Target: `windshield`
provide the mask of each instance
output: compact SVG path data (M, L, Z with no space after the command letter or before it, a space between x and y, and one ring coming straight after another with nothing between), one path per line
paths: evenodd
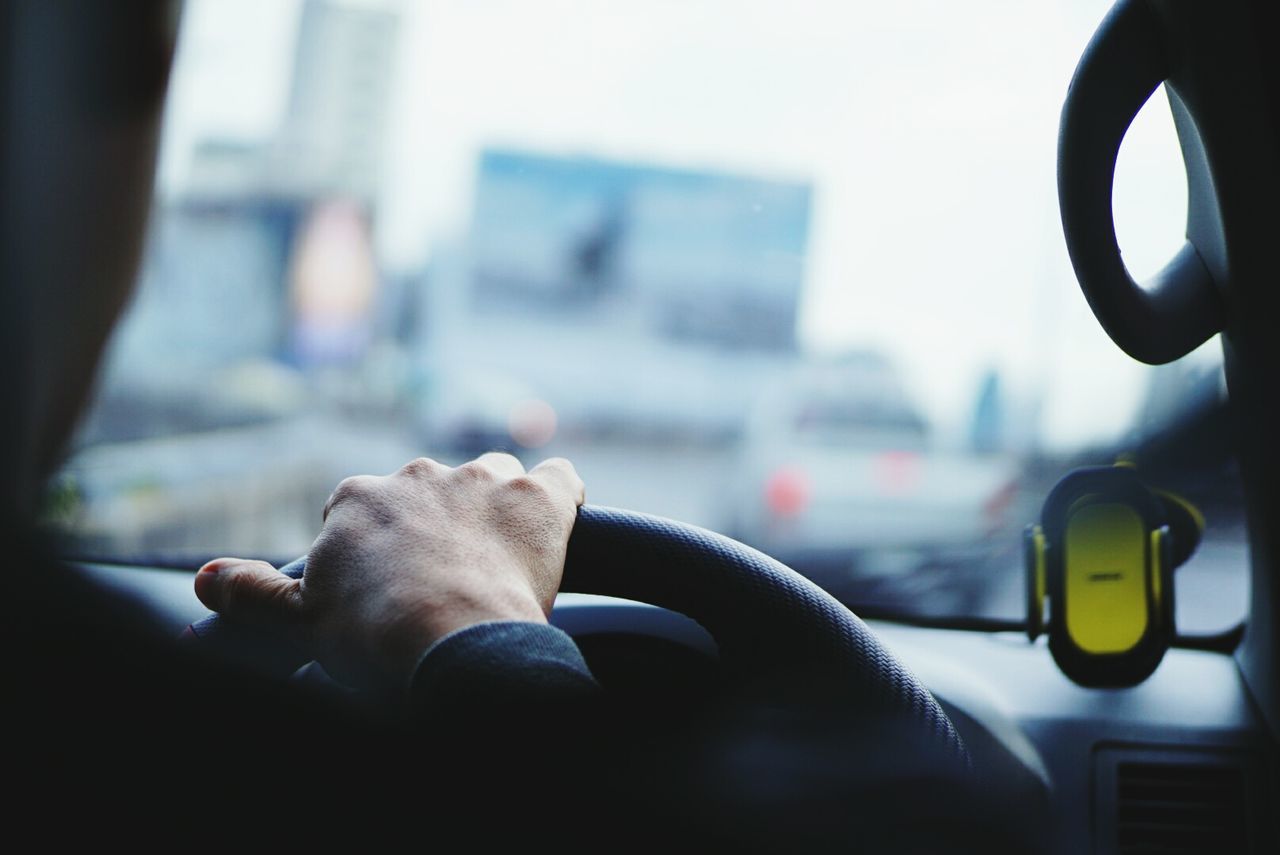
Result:
M149 243L134 302L114 338L94 406L50 492L48 516L74 553L134 561L192 560L220 553L283 560L304 553L319 529L321 506L338 480L353 473L387 473L420 454L454 463L498 447L532 462L557 454L576 462L591 501L664 515L725 532L776 556L864 611L915 615L1020 618L1023 609L1020 535L1054 482L1071 468L1134 453L1152 480L1199 503L1210 521L1205 547L1178 575L1178 621L1184 632L1222 631L1244 617L1247 556L1239 490L1224 427L1220 345L1216 339L1179 363L1152 370L1124 356L1097 326L1075 284L1059 227L1054 172L1058 113L1073 66L1110 0L858 3L653 0L599 4L489 0L485 3L191 0L186 5L170 93ZM1115 196L1120 241L1133 274L1148 277L1181 244L1187 193L1168 104L1159 90L1124 141Z

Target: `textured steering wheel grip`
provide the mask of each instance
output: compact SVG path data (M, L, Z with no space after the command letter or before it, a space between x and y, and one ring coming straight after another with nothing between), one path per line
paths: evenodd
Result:
M865 711L888 716L919 731L922 739L967 763L967 755L957 732L933 696L881 644L866 624L838 601L804 577L770 557L733 540L701 528L635 512L595 506L581 507L569 544L562 591L597 594L645 602L685 614L704 626L717 642L725 666L740 674L812 670L828 676ZM278 639L211 616L192 625L191 633L202 648L280 674L290 673L306 661L301 651L284 649ZM281 569L290 576L301 577L306 563L301 558Z

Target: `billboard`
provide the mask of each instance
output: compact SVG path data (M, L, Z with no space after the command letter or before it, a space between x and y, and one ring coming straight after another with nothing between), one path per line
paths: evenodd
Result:
M491 149L480 156L470 233L471 285L474 304L480 310L600 314L639 323L657 336L729 347L789 351L795 348L795 329L810 217L811 188L807 183L610 161L587 157L557 156Z

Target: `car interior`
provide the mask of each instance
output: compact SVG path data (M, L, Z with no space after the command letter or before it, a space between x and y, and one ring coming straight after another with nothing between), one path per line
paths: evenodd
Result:
M921 450L926 416L909 419L913 443L908 453L891 444L849 454L866 462L880 491L858 501L893 501L927 479L983 479L983 493L938 506L961 515L961 506L986 510L948 528L958 542L981 535L1008 568L1013 606L907 610L899 602L928 595L904 586L962 551L950 541L890 538L908 510L876 524L884 543L874 549L857 544L859 573L845 587L803 566L791 568L751 547L787 540L799 509L818 502L814 479L739 485L742 496L760 494L764 529L734 526L731 539L708 529L730 525L699 511L659 503L621 511L629 495L606 486L598 504L592 493L592 459L582 465L589 503L581 509L552 622L573 637L607 691L692 690L725 664L823 661L867 682L890 706L949 749L964 752L1007 801L1009 823L1031 822L1031 852L1275 852L1280 845L1280 11L1266 1L1118 0L1075 48L1078 65L1062 69L1061 87L1036 93L1061 113L1056 137L1057 240L1111 353L1108 358L1161 367L1195 351L1222 350L1221 370L1199 386L1176 386L1167 416L1119 438L1078 443L1051 465L1024 464L1011 504L992 505L991 492L1007 482L1013 455L979 471L977 464L949 468ZM71 457L71 472L49 491L54 529L65 523L67 556L95 578L142 602L174 637L191 625L203 643L256 668L315 678L314 670L269 650L264 638L217 621L193 595L192 574L203 558L255 547L231 525L180 554L173 538L140 536L143 500L109 509L90 520L83 508L110 483L110 450L194 460L197 446L96 445L92 431L129 430L127 409L95 409ZM1168 99L1187 187L1185 242L1150 280L1138 283L1122 252L1113 208L1118 157L1130 126L1149 100ZM680 181L646 166L632 176L590 164L556 182L597 181L649 202L597 208L585 243L577 243L574 296L608 290L612 271L647 253L647 212L690 199ZM399 369L367 356L355 381L332 369L360 337L326 325L324 312L295 339L295 368L310 360L338 409L381 375ZM532 157L516 166L496 155L481 165L472 230L491 229L500 245L510 223L477 212L508 202L510 211L543 193ZM1091 502L1134 511L1136 586L1129 607L1093 583L1114 581L1124 548L1087 538L1081 509ZM1229 563L1247 606L1241 618L1206 627L1185 626L1182 611L1214 595L1217 577L1185 587L1174 568L1213 556ZM1206 489L1193 509L1163 490L1196 496L1196 473L1227 468L1238 476L1238 503L1223 511ZM482 416L439 441L428 431L422 453L460 456L494 442ZM164 486L117 477L123 491L143 497L155 514L222 514L216 501L197 511L168 497ZM231 196L202 202L210 242L234 233L236 212ZM326 208L302 228L340 245L349 222L342 206ZM268 541L260 554L290 574L306 569L293 541ZM479 306L496 305L517 288L497 273L476 274ZM286 219L280 199L296 199L296 187L253 202L253 214L274 228ZM201 179L233 186L240 149L204 150L223 169ZM654 427L635 447L696 446L681 429ZM39 98L9 99L7 124L41 121ZM1213 537L1215 520L1239 519L1241 548L1221 551ZM521 408L510 437L535 436L546 425L546 413ZM634 417L621 407L590 436L616 437ZM339 254L318 258L358 281L364 267ZM575 417L570 399L546 396L566 432ZM298 3L362 15L379 4ZM84 56L64 56L66 64L93 62L92 39L71 40ZM263 398L273 407L294 387L272 379ZM1111 630L1132 618L1137 639L1111 642ZM437 279L447 281L450 255L433 255ZM195 418L196 405L175 405L168 419ZM314 477L304 460L278 478ZM36 52L16 52L10 62L47 63ZM209 433L233 437L238 414ZM1097 560L1081 583L1072 561ZM998 255L1003 238L991 233L982 251ZM6 147L7 169L31 153ZM211 299L231 301L241 292L229 284ZM291 305L306 312L307 291L295 290ZM316 300L342 301L319 284ZM1082 629L1086 609L1101 630ZM178 122L183 106L170 104L171 119ZM317 122L300 133L325 134Z

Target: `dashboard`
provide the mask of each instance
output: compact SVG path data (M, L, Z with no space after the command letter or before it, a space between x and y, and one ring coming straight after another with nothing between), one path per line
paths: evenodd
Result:
M1056 668L1043 639L1033 644L1021 633L924 628L874 620L869 624L896 656L933 692L962 734L979 767L990 769L1021 805L1029 798L1043 805L1043 851L1067 853L1184 852L1272 852L1277 840L1275 751L1230 654L1173 648L1152 676L1140 685L1124 689L1086 689L1071 682ZM561 594L551 621L577 639L594 671L593 652L619 648L593 644L593 639L622 639L625 645L659 644L667 653L664 665L677 669L682 661L713 662L717 654L715 642L701 626L683 615L647 604L590 595ZM190 573L137 567L81 565L95 579L142 601L174 635L208 612L193 594Z

